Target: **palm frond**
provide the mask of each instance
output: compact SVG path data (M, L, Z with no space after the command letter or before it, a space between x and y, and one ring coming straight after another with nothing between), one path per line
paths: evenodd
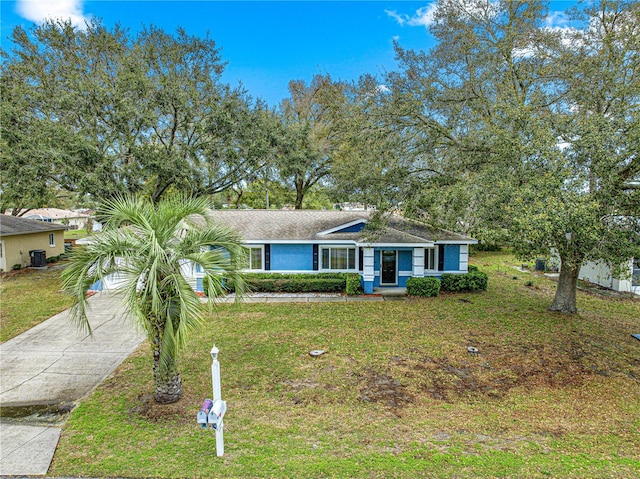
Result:
M231 279L235 282L237 292L242 293L244 283L238 271L245 265L247 253L238 234L229 228L214 223L207 217L208 205L206 198L193 198L183 195L169 196L156 205L147 199L124 195L107 201L99 209L105 228L101 234L95 236L90 244L72 254L68 267L63 275L64 287L73 297L73 319L80 328L91 330L87 317L86 292L90 285L112 273L118 273L121 280L118 289L122 292L127 311L154 344L159 340L160 355L159 366L161 370L175 364L176 356L186 345L188 335L204 325L203 306L199 298L182 274L183 267L189 260L203 269L210 294L223 294L224 280Z

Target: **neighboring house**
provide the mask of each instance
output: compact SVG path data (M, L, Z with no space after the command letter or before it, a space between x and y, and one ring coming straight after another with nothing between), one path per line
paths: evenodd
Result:
M43 251L46 257L58 256L64 253L64 231L67 226L6 215L0 215L0 270L5 271L11 270L16 265L23 267L31 265L31 258L30 251Z
M38 209L32 209L25 213L22 217L28 219L32 219L52 223L63 224L69 226L69 229L85 229L90 216L90 215L71 210L66 210L55 208L42 208Z
M469 246L478 242L474 239L431 227L423 223L406 219L396 215L389 216L385 231L380 231L373 239L369 239L365 227L373 212L364 211L264 210L216 210L211 212L212 219L233 227L240 233L249 249L249 263L247 271L258 272L301 273L326 272L352 272L361 274L364 291L371 294L376 287L405 287L408 277L439 276L443 273L467 273ZM195 269L196 289L201 291L203 273Z
M249 250L247 272L299 273L336 272L351 272L360 274L365 292L369 294L377 287L405 287L408 278L431 276L438 277L444 273L464 274L468 271L469 244L477 244L476 240L394 215L389 218L386 229L378 233L374 239L369 239L364 228L373 213L366 211L264 210L225 210L212 210L210 216L213 220L231 226L241 234L244 243ZM183 272L192 286L198 291L203 291L203 272L196 266L184 264ZM109 289L117 287L123 279L114 274L95 284L90 289ZM88 238L77 243L92 241Z
M623 292L631 292L640 295L640 259L635 258L628 261L625 268L627 273L620 277L614 277L611 266L604 262L586 262L581 268L579 275L579 279L588 281L613 290Z

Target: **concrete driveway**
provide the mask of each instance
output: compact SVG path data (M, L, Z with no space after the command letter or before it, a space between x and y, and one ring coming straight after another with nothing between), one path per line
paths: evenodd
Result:
M0 346L0 405L3 409L37 405L72 404L87 395L109 375L145 338L126 319L117 296L108 292L100 292L89 299L88 315L93 331L92 336L79 332L68 319L68 311L64 311ZM0 475L42 475L46 474L60 434L59 427L44 425L30 425L28 421L0 419Z

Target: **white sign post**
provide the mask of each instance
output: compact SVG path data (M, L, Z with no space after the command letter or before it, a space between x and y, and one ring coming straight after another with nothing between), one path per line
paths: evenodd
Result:
M216 451L218 457L223 456L224 452L223 425L223 419L226 412L226 401L222 401L221 394L220 365L218 359L219 350L214 344L211 350L212 362L211 371L212 375L213 405L209 413L208 421L216 431Z

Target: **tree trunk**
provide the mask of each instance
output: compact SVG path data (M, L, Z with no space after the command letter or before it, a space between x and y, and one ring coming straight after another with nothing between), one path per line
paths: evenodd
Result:
M166 369L161 370L159 361L160 355L160 349L154 348L154 361L153 370L155 386L155 390L154 399L161 404L168 404L176 402L182 398L182 386L180 373L178 372L175 360L172 360Z
M558 284L553 303L549 309L552 311L557 311L568 314L573 314L577 313L577 305L576 301L577 291L577 284L581 263L573 264L568 264L563 261L561 266Z
M171 367L164 371L160 372L157 362L154 361L154 366L155 392L154 397L156 401L161 404L167 404L176 402L182 398L182 385L180 376L174 361L171 366Z
M296 194L295 209L298 210L303 209L303 201L305 193L305 186L303 181L296 180L295 183L296 190Z

